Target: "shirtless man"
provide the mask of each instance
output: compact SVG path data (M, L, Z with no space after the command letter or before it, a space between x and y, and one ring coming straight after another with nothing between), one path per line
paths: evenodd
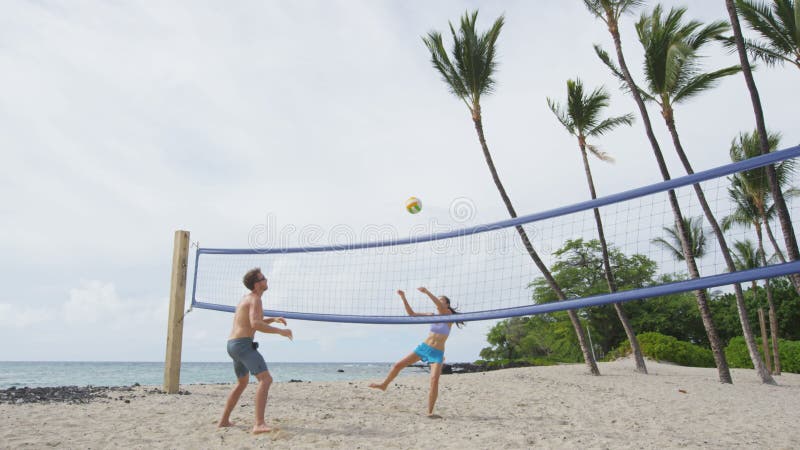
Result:
M227 345L227 351L233 360L237 383L228 397L222 417L218 423L218 427L229 427L234 425L230 420L231 413L249 382L250 374L254 375L259 382L255 397L255 424L252 431L255 434L272 431L267 426L264 419L269 387L273 381L263 357L257 350L258 344L253 341L256 331L278 334L290 339L294 338L290 329L281 329L268 325L275 322L286 325L285 318L263 318L262 294L268 289L266 277L262 274L260 268L254 268L246 273L243 278L243 283L251 292L243 297L236 308L233 323L233 327Z

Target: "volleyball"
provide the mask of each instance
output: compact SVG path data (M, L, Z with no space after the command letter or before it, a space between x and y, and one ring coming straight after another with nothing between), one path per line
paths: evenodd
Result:
M421 201L415 197L410 197L406 202L406 208L408 212L412 214L416 214L420 212L422 207Z

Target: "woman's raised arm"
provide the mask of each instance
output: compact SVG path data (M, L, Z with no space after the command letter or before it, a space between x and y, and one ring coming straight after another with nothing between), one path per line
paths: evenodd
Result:
M434 303L437 307L438 308L446 307L446 304L445 304L425 287L419 287L418 290L423 293L427 295Z

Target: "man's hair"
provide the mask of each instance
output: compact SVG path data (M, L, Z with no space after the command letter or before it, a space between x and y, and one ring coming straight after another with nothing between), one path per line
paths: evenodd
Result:
M243 282L247 289L252 291L258 279L262 276L260 267L257 267L250 270L245 274L243 278Z

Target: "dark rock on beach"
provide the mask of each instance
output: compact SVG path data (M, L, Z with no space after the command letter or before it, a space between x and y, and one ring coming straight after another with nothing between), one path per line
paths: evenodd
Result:
M125 387L118 387L114 388L89 386L82 387L74 386L62 386L58 387L41 387L31 388L27 387L17 388L12 388L5 390L0 390L0 403L18 404L31 403L71 403L76 404L87 403L95 399L101 398L108 399L110 391L129 391L133 388Z
M506 365L498 366L479 365L471 363L463 363L443 364L442 370L442 374L453 374L470 373L483 372L507 368L524 367L532 366L534 364L531 364L513 362ZM413 364L411 367L427 369L429 366L426 364Z
M18 388L14 387L4 390L0 390L0 404L56 403L83 404L98 400L107 401L123 401L130 404L131 399L142 393L135 391L133 386L86 386L82 387L76 386L61 386L57 387L40 387L32 388L26 387ZM144 390L143 394L165 394L161 389ZM178 395L190 395L190 392L181 390Z

